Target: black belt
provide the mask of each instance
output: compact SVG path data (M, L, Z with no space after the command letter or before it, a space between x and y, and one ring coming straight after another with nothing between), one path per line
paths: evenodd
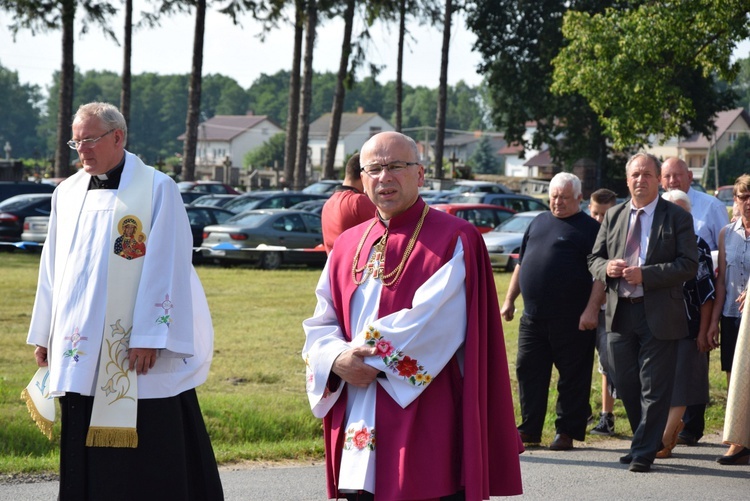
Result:
M639 297L618 297L618 301L621 301L632 304L638 304L643 302L645 297L641 296Z

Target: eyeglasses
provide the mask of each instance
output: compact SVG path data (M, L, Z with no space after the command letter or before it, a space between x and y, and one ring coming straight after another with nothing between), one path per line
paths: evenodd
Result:
M736 197L738 201L743 202L744 202L750 199L750 193L744 193L746 194L741 194L735 195L735 199Z
M414 165L419 165L419 162L411 162L396 161L386 164L375 163L363 166L360 170L372 178L378 178L385 169L392 174L397 174L404 171L408 167Z
M72 140L68 141L67 143L70 148L75 150L80 147L87 146L92 147L101 139L117 129L111 129L97 138L78 140L80 141Z

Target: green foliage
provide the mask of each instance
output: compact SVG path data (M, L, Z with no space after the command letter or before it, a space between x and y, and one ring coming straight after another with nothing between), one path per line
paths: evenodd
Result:
M40 120L40 104L42 97L38 86L20 83L17 72L13 72L5 68L0 64L0 108L2 116L0 123L0 148L4 147L7 141L12 146L12 158L31 157L38 158L45 155L46 151L43 143L38 136L34 133Z
M265 168L263 167L273 168L275 164L282 169L284 161L284 150L286 134L282 132L274 135L262 145L248 152L243 159L243 167Z
M596 12L611 4L611 1L589 0L546 0L535 2L516 0L477 0L468 8L467 25L477 36L476 49L484 58L479 70L485 77L485 101L489 102L491 119L497 130L504 131L506 142L521 144L530 149L541 149L545 145L549 146L553 158L563 165L569 167L580 158L588 158L596 163L602 178L606 177L603 173L616 167L610 165L606 138L602 134L596 115L581 96L574 93L563 96L554 96L550 90L552 82L552 60L564 45L562 30L562 15L569 9ZM527 132L528 121L536 122L536 130L530 138Z
M501 174L500 167L497 157L493 153L489 136L483 135L480 140L476 149L468 160L468 165L472 167L473 172L484 174Z
M737 70L729 61L735 45L748 37L747 15L750 5L747 0L696 0L689 2L646 2L624 3L622 8L608 8L602 14L571 10L564 15L563 33L568 42L553 62L555 69L552 90L560 95L575 93L582 95L597 114L607 135L611 137L616 148L622 149L648 141L648 135L659 134L665 138L688 135L690 131L710 134L714 113L732 107L733 95L719 91L713 84L714 74L731 82Z
M719 185L733 185L736 179L743 174L750 173L750 137L744 134L739 136L733 145L725 151L719 155L718 169L719 175Z

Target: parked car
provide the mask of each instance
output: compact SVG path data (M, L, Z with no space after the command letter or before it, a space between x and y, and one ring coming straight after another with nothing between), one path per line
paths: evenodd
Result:
M49 220L49 216L32 216L24 218L23 231L21 235L21 241L28 242L44 243L47 237Z
M29 193L52 193L56 187L52 184L21 181L0 181L0 202L14 196Z
M291 210L301 210L321 215L323 206L327 199L315 199L313 200L309 200L298 203L290 207Z
M190 204L194 206L197 205L205 206L222 207L239 195L232 194L205 194L193 200Z
M51 203L52 193L28 193L14 196L0 202L0 241L13 242L17 242L21 240L21 235L23 231L25 217L44 215L48 216L51 211Z
M540 210L549 210L549 206L541 200L531 196L519 194L474 193L463 193L463 194L455 196L450 199L450 203L481 203L502 206L520 212Z
M443 211L466 220L475 225L482 234L490 231L494 228L514 215L516 211L507 208L494 205L484 204L434 204L430 207Z
M327 199L326 195L304 193L300 192L286 191L261 191L257 192L252 192L241 195L224 205L224 208L238 214L245 211L257 209L274 208L289 208L298 203L309 200L318 199Z
M302 190L303 193L314 194L321 194L329 196L335 191L335 189L343 184L343 180L322 180L317 182L313 183Z
M528 212L519 212L498 226L493 230L482 235L488 251L493 268L501 268L512 272L517 262L517 256L520 251L521 244L526 230L535 217L545 211L530 211Z
M734 201L734 197L733 193L734 185L726 185L724 186L720 186L716 191L716 197L724 203L728 207L733 207Z
M246 211L231 218L221 224L204 227L202 252L203 256L220 264L227 264L232 262L257 264L261 269L275 269L284 264L303 264L321 266L326 262L326 254L322 244L321 216L304 211L285 209L262 209Z
M203 241L203 235L204 227L217 224L221 224L237 214L222 208L207 206L186 206L186 210L191 228L193 239L193 247L197 248L201 246Z
M459 180L454 183L454 185L449 189L455 193L514 193L511 189L502 184L484 181L466 180Z
M227 184L217 181L199 180L201 181L185 181L177 183L178 187L180 191L192 191L206 193L240 194L241 193Z
M202 192L192 191L188 191L186 192L180 192L181 197L184 204L189 205L196 200L206 195Z
M426 204L432 205L438 203L448 203L450 198L456 195L456 191L444 190L421 190L420 195Z

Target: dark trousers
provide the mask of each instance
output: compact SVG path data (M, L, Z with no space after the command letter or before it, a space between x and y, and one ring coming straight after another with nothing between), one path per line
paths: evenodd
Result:
M585 440L587 421L592 411L589 402L596 330L578 331L579 316L550 319L534 319L524 314L520 319L516 368L522 421L517 429L533 437L541 436L545 420L551 375L553 365L560 375L557 386L558 396L556 407L557 417L555 424L557 433L565 433L577 440Z
M62 424L60 458L60 501L129 501L133 500L148 501L178 500L183 501L222 501L224 497L214 453L204 424L195 390L191 389L174 397L158 399L139 399L137 420L138 448L86 447L85 441L93 405L93 397L70 393L60 398Z
M619 301L609 337L610 368L614 374L616 388L624 406L633 434L630 454L652 463L657 452L661 447L661 440L668 418L677 359L677 340L661 340L654 337L649 328L646 320L644 303L632 304Z
M684 423L684 429L680 432L680 436L690 439L700 440L704 434L705 426L705 416L706 404L694 404L687 407L682 419ZM706 358L710 359L708 352Z

